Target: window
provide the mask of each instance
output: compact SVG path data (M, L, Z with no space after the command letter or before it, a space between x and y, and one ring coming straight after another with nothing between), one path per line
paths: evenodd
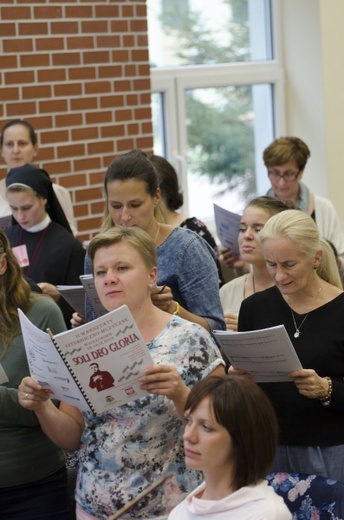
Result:
M153 88L152 103L154 126L154 150L156 154L163 155L176 167L185 197L184 212L207 221L213 218L213 202L233 211L241 213L248 197L265 192L270 187L262 160L262 150L273 140L276 126L280 132L283 125L283 71L274 56L271 3L267 0L172 0L148 0L149 40Z

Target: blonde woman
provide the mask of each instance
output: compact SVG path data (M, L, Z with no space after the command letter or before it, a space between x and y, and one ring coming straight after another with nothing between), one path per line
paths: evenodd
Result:
M96 289L101 302L109 312L124 304L128 306L139 328L155 364L148 368L140 380L143 388L148 392L147 396L99 415L85 413L86 428L82 438L79 426L81 415L73 406L62 403L59 409L55 408L42 388L30 378L25 378L20 386L20 401L22 405L36 411L37 416L52 440L67 450L78 449L80 442L78 479L76 488L77 520L95 520L108 517L126 504L143 489L154 483L157 479L172 473L171 480L166 482L153 497L135 506L129 515L138 518L151 518L168 513L183 498L185 491L191 491L199 482L199 475L185 470L182 445L183 415L185 403L191 387L200 379L211 374L224 374L223 364L219 351L209 333L201 326L163 311L153 304L150 293L157 280L157 256L154 242L147 233L138 228L117 226L92 238L89 248Z
M306 473L344 481L344 320L344 295L334 255L327 242L321 238L313 218L298 210L289 210L271 217L259 234L268 270L274 281L274 286L244 299L239 314L238 331L257 330L283 323L304 369L289 374L290 382L260 384L271 400L276 410L280 431L280 439L275 464L274 471Z

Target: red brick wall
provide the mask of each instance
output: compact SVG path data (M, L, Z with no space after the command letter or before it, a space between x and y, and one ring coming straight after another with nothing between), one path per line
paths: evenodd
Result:
M36 128L40 150L36 164L49 172L54 181L68 188L71 194L78 225L80 239L86 239L98 232L104 205L102 183L107 166L114 156L136 147L151 151L153 145L150 102L150 78L146 10L146 0L81 1L51 2L47 0L4 0L0 5L0 127L13 118L25 118ZM1 158L0 179L7 171Z

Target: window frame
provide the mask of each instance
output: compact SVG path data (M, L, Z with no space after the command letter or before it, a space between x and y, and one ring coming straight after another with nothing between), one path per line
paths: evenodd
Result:
M246 62L233 62L225 64L202 65L158 68L151 68L151 87L152 93L162 94L164 111L163 118L165 125L164 130L165 156L176 168L184 195L184 201L183 212L188 213L188 188L186 174L187 140L185 119L186 115L185 105L183 101L185 90L210 87L211 88L242 85L270 84L272 88L272 100L273 130L274 136L283 135L286 127L285 108L285 78L282 60L280 30L281 25L280 14L280 0L271 0L272 35L275 59Z

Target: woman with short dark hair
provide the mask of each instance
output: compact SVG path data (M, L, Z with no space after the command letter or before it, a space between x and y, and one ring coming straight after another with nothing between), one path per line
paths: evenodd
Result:
M185 416L186 422L184 438L185 461L189 469L202 471L205 481L169 514L169 520L193 520L201 517L210 520L251 520L255 519L274 520L288 520L292 517L283 501L268 484L265 478L273 464L277 440L277 422L273 408L263 391L250 379L238 376L224 375L226 376L210 376L199 382L192 388L185 405Z
M337 250L341 260L344 261L344 233L342 224L332 203L329 199L320 196L312 193L302 180L305 168L311 153L307 145L302 139L292 136L276 138L263 152L263 158L271 185L267 195L282 200L290 199L294 201L297 207L312 217L316 223L318 227L320 235L333 243Z

